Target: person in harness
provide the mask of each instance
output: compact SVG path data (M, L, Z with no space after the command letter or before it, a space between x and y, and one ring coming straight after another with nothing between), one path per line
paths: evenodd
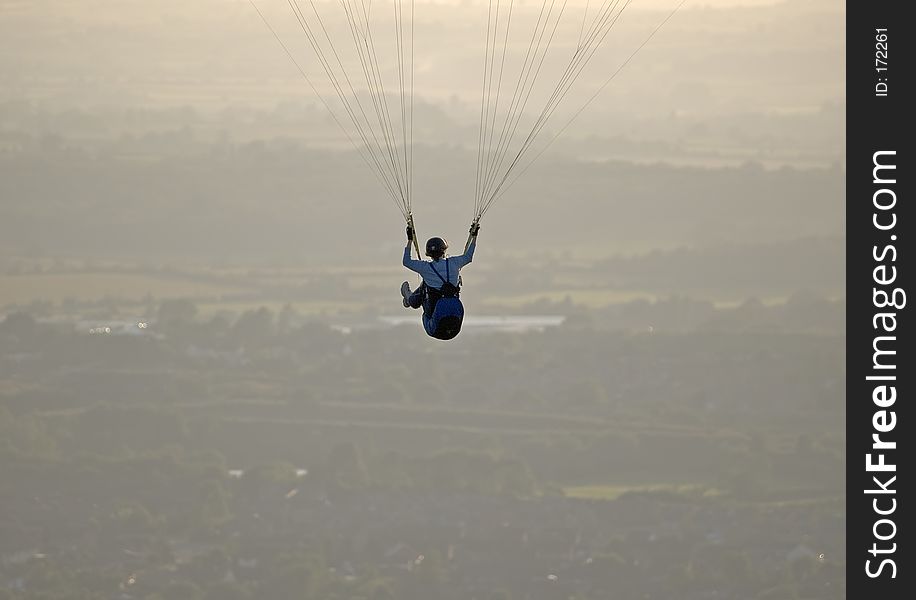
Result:
M463 319L464 310L460 300L460 269L472 262L480 225L476 222L470 228L470 240L463 255L452 257L445 256L448 245L444 239L437 237L430 238L427 242L425 252L431 261L418 260L411 257L411 248L415 234L412 227L407 228L407 245L404 251L403 266L421 275L422 283L412 292L408 281L402 282L401 289L404 308L423 309L423 325L428 335L443 340L451 339L459 333Z

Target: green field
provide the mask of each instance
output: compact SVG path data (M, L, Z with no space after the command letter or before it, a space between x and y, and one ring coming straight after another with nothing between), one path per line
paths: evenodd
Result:
M610 501L615 500L627 493L654 492L665 492L678 495L712 497L722 495L722 490L699 484L685 484L660 483L656 484L625 485L621 484L607 485L585 485L564 487L563 492L568 497L581 499Z
M243 268L197 269L193 268L153 270L137 267L114 267L95 270L78 268L53 270L37 262L20 272L0 274L0 307L21 306L36 302L55 304L71 302L90 303L108 300L116 304L132 305L154 299L184 298L194 301L203 315L225 312L238 313L262 307L278 310L287 304L304 315L331 314L350 311L362 311L377 305L379 297L397 299L397 285L406 277L399 268L307 269ZM656 302L666 295L644 290L586 288L567 275L562 285L550 280L527 284L516 292L497 291L489 295L486 286L473 289L475 301L495 309L511 310L537 303L571 303L584 308L597 308L636 301ZM695 297L708 299L723 309L740 305L747 296L737 291L708 290L698 292ZM785 295L773 294L758 298L767 305L785 302Z
M155 298L185 297L190 298L211 298L244 292L245 288L237 285L223 285L206 281L198 281L186 276L152 275L136 273L95 272L75 273L61 273L10 275L0 275L0 306L12 304L25 304L35 301L58 303L70 299L80 301L93 301L109 298L137 302L148 296Z

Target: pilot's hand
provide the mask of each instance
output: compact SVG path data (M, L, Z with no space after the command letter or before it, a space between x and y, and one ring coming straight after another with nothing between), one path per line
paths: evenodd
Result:
M412 242L414 240L414 236L415 234L414 229L410 226L409 225L406 229L406 233L408 241L408 242Z
M476 237L478 234L480 227L480 226L479 222L474 222L471 226L469 232L472 237Z

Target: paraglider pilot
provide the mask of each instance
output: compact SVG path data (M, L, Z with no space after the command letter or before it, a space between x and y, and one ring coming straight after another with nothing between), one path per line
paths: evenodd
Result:
M407 228L407 244L404 251L403 266L421 275L422 283L412 293L408 282L403 282L401 288L404 307L418 309L422 307L424 326L428 334L439 339L450 339L458 334L463 316L463 307L458 299L460 282L460 269L472 262L480 225L476 222L471 225L469 242L464 253L460 256L446 257L447 241L436 236L427 240L425 252L431 261L418 260L411 257L411 246L414 240L415 233L412 227Z

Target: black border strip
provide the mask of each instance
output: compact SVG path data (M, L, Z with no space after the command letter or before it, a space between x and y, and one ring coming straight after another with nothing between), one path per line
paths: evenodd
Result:
M913 450L907 433L912 432L914 360L904 348L914 342L908 307L878 306L885 302L884 292L904 305L899 290L908 291L914 268L908 248L913 216L907 213L912 200L910 136L904 125L916 115L916 105L911 94L913 66L910 49L915 26L903 17L905 2L880 1L848 3L846 32L847 98L847 390L847 591L850 598L902 598L911 587L916 569L909 560L916 537L909 529L907 516L914 511L911 496L901 490L914 487L902 454ZM881 461L895 465L894 470L868 470L868 461L875 465ZM876 160L886 167L894 164L896 168L873 169ZM875 433L885 447L874 448ZM896 354L874 352L876 347Z

